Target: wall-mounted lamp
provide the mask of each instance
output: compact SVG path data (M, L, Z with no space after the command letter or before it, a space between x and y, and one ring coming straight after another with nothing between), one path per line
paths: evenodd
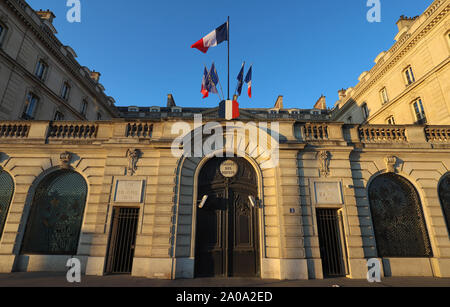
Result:
M249 201L253 208L256 208L256 201L254 197L252 196L248 196Z
M198 207L201 208L203 208L208 198L208 195L204 195Z

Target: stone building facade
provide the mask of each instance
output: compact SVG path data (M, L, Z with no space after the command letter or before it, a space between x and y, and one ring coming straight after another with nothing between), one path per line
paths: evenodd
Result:
M339 90L339 99L334 108L334 120L357 124L365 123L372 124L394 124L401 125L416 124L445 125L450 123L450 4L448 0L436 0L419 16L411 18L403 16L398 20L397 25L399 31L395 37L396 42L389 50L381 52L374 61L375 65L368 71L363 72L359 77L359 82L355 87Z
M76 63L72 51L52 40L51 12L35 12L21 0L6 0L0 3L0 24L8 31L0 33L0 86L4 92L0 108L0 151L0 272L25 271L66 271L68 259L78 258L86 275L124 273L151 278L169 279L208 276L250 276L265 279L317 279L333 276L366 279L369 259L378 259L383 276L421 276L450 277L450 122L444 111L434 114L430 109L448 106L448 53L441 43L448 23L449 1L436 0L420 18L401 20L398 43L386 54L379 57L376 65L353 90L342 92L342 100L334 110L327 110L322 96L312 110L284 109L282 95L271 109L241 109L239 119L227 121L219 117L218 108L178 107L170 94L166 107L114 107L112 99L105 95L96 75ZM398 85L397 99L377 107L378 88L384 74L400 79L410 56L415 79L406 90ZM416 92L425 101L427 121L418 123L403 110L403 125L388 125L378 118L414 97ZM28 86L40 94L40 109L26 120L20 120ZM49 68L43 82L35 79L41 52L48 55ZM72 77L69 102L57 97L65 75ZM95 102L85 117L77 111L84 95ZM358 118L362 100L376 111L366 119ZM64 118L47 118L57 109L64 113ZM95 115L99 109L104 115L100 122Z
M1 122L1 157L2 235L0 241L0 268L1 272L20 271L64 271L67 260L73 257L80 258L85 274L99 275L123 271L151 278L191 278L204 275L247 276L281 279L307 279L335 275L365 279L367 272L367 259L376 258L382 262L384 276L450 276L449 204L450 127L416 126L355 126L338 123L289 119L262 120L244 112L239 122L227 122L217 118L217 108L202 114L210 118L199 125L197 120L178 117L140 121L118 120L103 122ZM228 177L221 169L224 162L235 164L235 173ZM199 146L189 146L190 142L212 150L194 155ZM208 136L216 134L224 142L208 143ZM239 267L241 263L252 265L251 273ZM230 195L236 195L229 204ZM215 156L225 153L223 158Z
M57 32L52 23L55 16L51 11L34 11L24 0L8 0L0 2L0 120L107 120L117 116L117 111L114 106L115 100L104 93L105 89L100 82L100 73L93 71L79 64L76 59L77 55L72 48L61 43L56 36Z

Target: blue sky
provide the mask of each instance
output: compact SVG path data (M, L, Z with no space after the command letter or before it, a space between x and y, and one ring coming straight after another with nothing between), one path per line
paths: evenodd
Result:
M70 46L77 52L79 64L102 73L101 82L106 87L106 93L115 98L118 106L165 106L168 93L172 93L178 106L216 107L220 99L213 95L203 101L200 91L203 67L215 62L225 93L227 84L227 49L226 42L209 50L206 55L189 47L195 42L226 21L228 15L231 19L231 93L235 89L237 75L243 61L253 64L253 99L243 96L239 99L241 107L272 107L278 95L283 95L285 108L311 108L322 94L326 96L329 108L333 106L338 97L338 89L356 86L359 74L375 65L373 61L380 52L389 49L397 32L396 22L401 15L414 16L419 15L431 4L433 0L381 0L381 23L369 23L365 17L370 8L366 6L367 0L270 0L240 0L218 1L190 0L131 0L127 1L109 0L81 0L81 23L69 23L66 19L66 0L27 0L34 9L50 9L57 15L54 24L62 43Z

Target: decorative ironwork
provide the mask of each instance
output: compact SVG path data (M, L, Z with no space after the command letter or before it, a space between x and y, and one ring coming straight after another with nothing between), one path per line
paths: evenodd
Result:
M31 212L27 224L21 253L56 255L76 255L87 193L87 186L85 181L81 175L69 170L62 170L50 174L37 186L31 207Z
M114 208L110 245L108 256L107 273L131 273L135 247L136 241L136 236L139 214L139 208Z
M344 259L344 255L343 240L340 226L342 222L337 210L333 209L317 209L317 221L319 236L319 242L324 274L326 276L345 276L347 272Z
M234 201L234 206L237 210L236 211L240 214L238 215L248 216L250 213L250 205L246 199L242 199L240 194L235 194Z
M404 178L393 173L388 173L376 177L370 185L369 192L370 205L372 216L377 247L379 257L432 257L432 251L419 196L413 185Z
M0 168L0 239L2 236L3 230L6 220L10 205L14 191L14 184L13 180L9 174Z
M440 200L443 210L449 234L450 234L450 173L447 173L441 181L439 185L439 196Z

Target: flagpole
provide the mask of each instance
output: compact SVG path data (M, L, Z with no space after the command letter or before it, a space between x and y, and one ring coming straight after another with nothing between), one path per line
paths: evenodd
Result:
M227 26L228 28L227 34L228 36L228 93L227 97L228 96L227 100L230 100L230 17L228 16Z

